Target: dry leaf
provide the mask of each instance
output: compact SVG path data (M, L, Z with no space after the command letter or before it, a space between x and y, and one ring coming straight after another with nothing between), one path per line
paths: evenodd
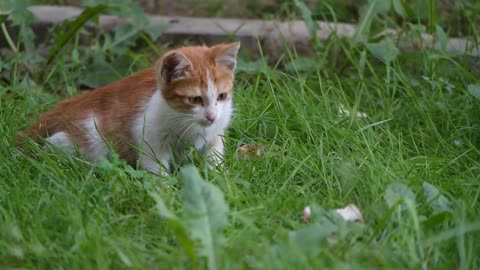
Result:
M264 154L266 146L265 145L249 144L245 144L247 145L240 146L237 151L238 156L242 157L243 158L251 159L255 158Z
M357 112L356 115L357 118L366 118L369 116L365 113L363 112Z
M340 116L349 117L350 115L350 111L346 109L344 105L342 104L340 104L339 107L339 112ZM362 112L356 112L355 116L358 118L368 118L368 115L366 113Z
M340 104L339 107L339 112L340 116L350 117L348 116L350 116L350 112L345 108L343 104Z
M344 208L334 210L341 216L342 216L345 221L355 222L359 222L363 223L364 222L363 217L359 209L353 204L349 204ZM306 206L303 210L303 219L305 223L309 223L311 215L311 210L310 206Z

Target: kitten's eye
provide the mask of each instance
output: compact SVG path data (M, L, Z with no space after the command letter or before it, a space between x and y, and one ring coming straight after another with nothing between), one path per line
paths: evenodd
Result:
M189 97L188 100L191 104L202 104L203 100L202 97L198 96L194 96L196 97Z
M226 99L228 95L227 93L222 93L218 95L217 99L218 101L222 101Z

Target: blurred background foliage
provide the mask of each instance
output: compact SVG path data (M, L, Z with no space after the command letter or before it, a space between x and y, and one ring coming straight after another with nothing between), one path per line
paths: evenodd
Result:
M222 17L232 17L289 20L301 17L297 11L294 0L277 1L273 0L206 0L202 1L188 0L139 0L141 1L130 1L140 6L148 13L166 15L191 16ZM451 35L460 36L467 35L472 33L471 25L480 26L480 16L476 15L480 13L480 1L472 0L380 0L382 7L386 12L377 19L392 27L404 24L413 20L419 23L428 24L429 9L434 9L438 16L434 19ZM340 22L346 22L355 23L359 21L366 6L376 0L307 0L303 1L310 9L315 20L336 20ZM33 4L72 5L81 6L96 4L109 4L125 1L95 0L33 0ZM400 15L396 11L400 10L407 5L411 12L407 17L405 13Z

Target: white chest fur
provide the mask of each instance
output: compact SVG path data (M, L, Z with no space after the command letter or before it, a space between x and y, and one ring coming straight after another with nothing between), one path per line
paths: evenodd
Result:
M167 103L162 96L158 89L146 103L143 113L139 115L133 123L132 132L136 143L141 152L140 158L142 164L146 169L157 172L160 172L160 162L168 171L173 152L177 156L183 156L187 147L193 146L199 150L207 149L211 148L220 154L223 154L223 145L221 137L225 129L229 124L232 113L232 107L231 100L224 105L218 119L209 126L204 126L199 123L197 117L192 113L181 113L173 110Z

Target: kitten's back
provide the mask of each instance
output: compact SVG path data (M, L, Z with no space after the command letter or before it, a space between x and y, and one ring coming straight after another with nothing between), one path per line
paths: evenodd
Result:
M143 101L147 99L152 95L156 88L155 72L154 68L150 68L108 85L94 90L85 94L62 101L53 109L43 114L40 119L24 132L17 135L17 139L22 140L26 135L36 141L42 138L45 138L59 132L66 132L77 140L81 140L82 133L77 126L81 121L89 117L93 114L99 121L96 126L106 135L112 133L125 133L122 135L129 136L129 124L137 115L141 109Z

